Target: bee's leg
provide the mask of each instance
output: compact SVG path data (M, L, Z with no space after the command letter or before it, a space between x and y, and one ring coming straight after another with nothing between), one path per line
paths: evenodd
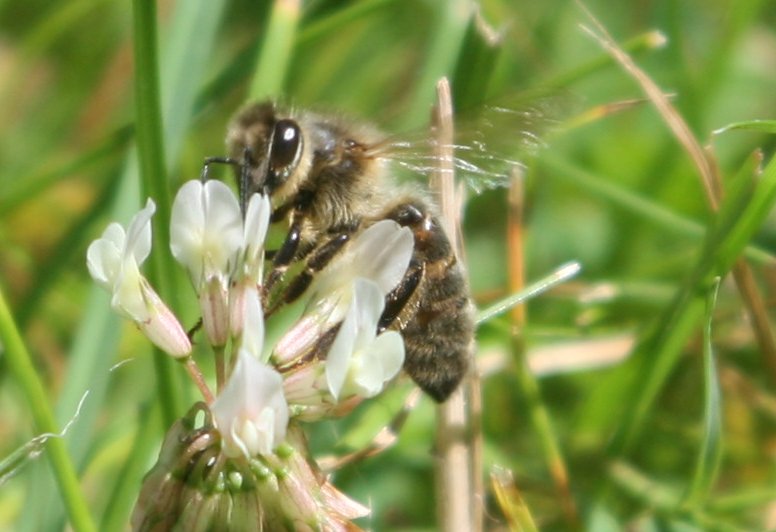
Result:
M425 264L421 262L412 261L407 271L402 279L396 287L386 295L385 302L385 307L378 323L377 333L379 334L389 327L397 318L415 293L425 274Z
M267 278L264 288L265 295L282 278L291 263L295 260L301 260L312 248L303 249L300 256L300 245L302 225L305 217L305 212L312 200L312 196L308 193L299 193L295 200L281 205L274 210L270 218L271 225L285 218L291 212L291 218L289 230L283 243L277 251L272 252L272 270Z
M289 266L296 256L299 248L303 218L300 216L295 216L284 241L280 247L274 254L272 261L272 269L267 277L264 287L265 293L269 293L272 287L282 278Z
M301 296L309 286L314 278L315 274L324 269L350 239L352 232L343 232L331 238L312 252L308 259L304 269L292 280L267 312L267 316L274 312L282 304L291 303Z

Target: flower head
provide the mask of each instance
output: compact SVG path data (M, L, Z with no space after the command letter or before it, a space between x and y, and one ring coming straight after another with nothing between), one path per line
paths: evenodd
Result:
M149 199L145 207L133 217L126 232L119 224L113 223L108 226L101 237L91 243L87 251L87 266L91 275L98 284L112 294L111 305L120 314L134 321L152 342L170 355L178 357L187 356L191 351L191 343L181 325L169 309L162 301L140 272L140 267L150 253L151 245L151 230L150 221L155 209L153 201Z

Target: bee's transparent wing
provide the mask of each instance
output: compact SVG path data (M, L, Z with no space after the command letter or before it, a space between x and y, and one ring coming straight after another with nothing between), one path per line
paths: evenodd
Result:
M543 139L548 131L557 123L558 108L550 101L539 101L527 106L516 108L503 105L485 106L475 115L456 117L453 164L457 179L464 182L475 192L508 186L510 177L515 167L522 168L529 159L545 146ZM426 132L402 137L389 137L380 148L379 156L383 157L399 168L416 175L429 176L440 168L438 152L446 150L440 150L433 135Z

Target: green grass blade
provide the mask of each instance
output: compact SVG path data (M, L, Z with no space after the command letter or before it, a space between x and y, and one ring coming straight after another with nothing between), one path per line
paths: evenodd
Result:
M153 225L153 239L158 252L150 255L149 278L162 298L175 310L173 266L165 251L169 249L169 230L171 199L166 173L162 127L157 50L156 7L152 0L133 0L135 78L136 124L139 171L144 193L155 200L157 208ZM158 384L157 388L162 406L163 418L166 425L171 425L182 410L180 393L172 375L173 361L159 350L154 349L154 358Z
M85 241L87 234L97 220L102 218L110 205L112 205L119 185L118 181L114 180L107 185L98 198L93 208L82 215L59 241L46 262L42 263L37 269L30 289L17 311L17 319L21 328L25 327L29 320L40 307L41 302L66 270L73 267L82 269L84 262L81 243Z
M717 263L717 275L723 275L728 271L743 249L761 227L776 201L776 157L772 157L761 175L757 176L756 186L749 202L745 209L741 210L730 209L729 216L735 221L720 243L716 259ZM749 178L748 171L751 167L751 161L747 161L742 172L747 179Z
M501 36L497 34L495 29L488 27L478 13L470 18L456 66L451 81L453 100L453 107L456 112L470 110L482 104L486 96L489 85L495 71L494 67L501 51Z
M731 123L724 126L713 131L713 135L720 135L728 132L737 130L761 132L772 134L776 133L776 120L767 120L755 119L757 120L740 121Z
M722 452L722 425L721 396L712 343L712 330L713 312L715 308L719 285L719 278L713 285L707 300L703 342L704 388L704 431L702 443L691 485L687 494L685 504L698 509L704 504L713 486L721 460Z
M14 323L10 310L6 303L4 295L0 291L0 338L4 346L7 363L15 381L21 388L29 405L36 428L41 433L58 434L59 430L52 411L45 388L37 372L20 334ZM76 531L89 531L96 530L85 499L81 491L78 478L64 441L56 435L47 441L47 456L52 466L59 487L59 491L66 506L70 522Z
M525 93L531 98L535 98L567 88L584 79L590 78L593 74L597 74L609 67L615 66L615 62L610 55L603 52L573 68L539 81L536 88L529 88ZM664 35L658 31L650 31L631 38L621 45L628 54L634 56L657 49L664 46L666 40Z
M407 112L408 121L407 126L414 127L427 123L432 104L435 100L435 91L438 80L445 76L451 76L461 49L467 29L473 13L471 3L466 0L451 0L436 5L436 19L431 30L431 36L424 52L426 54L423 67L419 73L415 85L415 94ZM457 90L453 86L453 93Z
M480 325L520 304L524 303L528 300L575 276L581 269L580 263L573 262L563 265L556 269L553 273L526 287L518 293L509 296L479 311L476 318L476 323Z
M100 530L109 531L119 531L125 528L133 504L137 497L139 487L148 465L148 456L155 448L158 443L157 427L160 421L159 409L145 405L138 416L142 421L136 428L130 453L119 474L120 482L115 483L100 525Z
M161 63L161 110L163 118L163 133L166 168L170 173L176 162L194 115L195 101L201 89L202 81L206 74L210 55L214 47L218 27L225 5L225 0L216 0L205 2L185 2L177 3L170 25L165 34L167 38L163 43Z
M276 0L273 5L262 42L260 52L249 92L249 100L260 100L268 98L276 98L282 95L286 77L297 32L301 11L301 6L299 0Z
M355 21L383 7L396 1L397 0L360 0L362 1L348 4L344 4L342 8L337 10L332 14L304 24L299 33L297 40L297 44L302 45L308 42L324 37L328 34L334 34L342 28Z
M761 176L745 210L739 211L736 223L731 226L723 221L712 226L704 250L695 266L673 301L651 334L647 335L636 347L634 357L641 366L634 381L636 392L632 394L624 420L609 450L616 456L627 451L635 441L638 432L643 429L646 416L676 363L687 339L702 318L705 305L703 291L711 284L713 277L725 275L744 249L746 244L761 225L776 200L776 158L772 158ZM740 204L741 196L748 196L746 187L736 187L739 193L726 196L720 208L720 214L738 212L725 203ZM747 161L743 168L748 168L752 161Z
M579 168L556 156L548 155L538 159L539 166L554 178L561 179L567 183L578 187L594 197L609 201L633 214L637 215L648 221L653 225L671 233L686 236L700 241L706 233L705 226L694 220L677 214L671 210L643 197L637 193L616 184L614 179L605 179ZM745 247L744 253L746 257L760 264L769 264L776 258L773 253L755 245L750 244Z
M83 171L95 164L126 149L133 134L132 128L127 126L106 137L104 141L93 149L71 161L56 165L54 170L17 177L0 197L0 217L23 204L34 199L38 195L63 179Z

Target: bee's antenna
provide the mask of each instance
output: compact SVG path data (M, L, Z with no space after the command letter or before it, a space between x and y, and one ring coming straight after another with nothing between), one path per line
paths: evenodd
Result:
M209 168L211 164L223 164L236 165L240 163L231 157L217 156L205 158L200 176L200 179L203 183L209 179Z

